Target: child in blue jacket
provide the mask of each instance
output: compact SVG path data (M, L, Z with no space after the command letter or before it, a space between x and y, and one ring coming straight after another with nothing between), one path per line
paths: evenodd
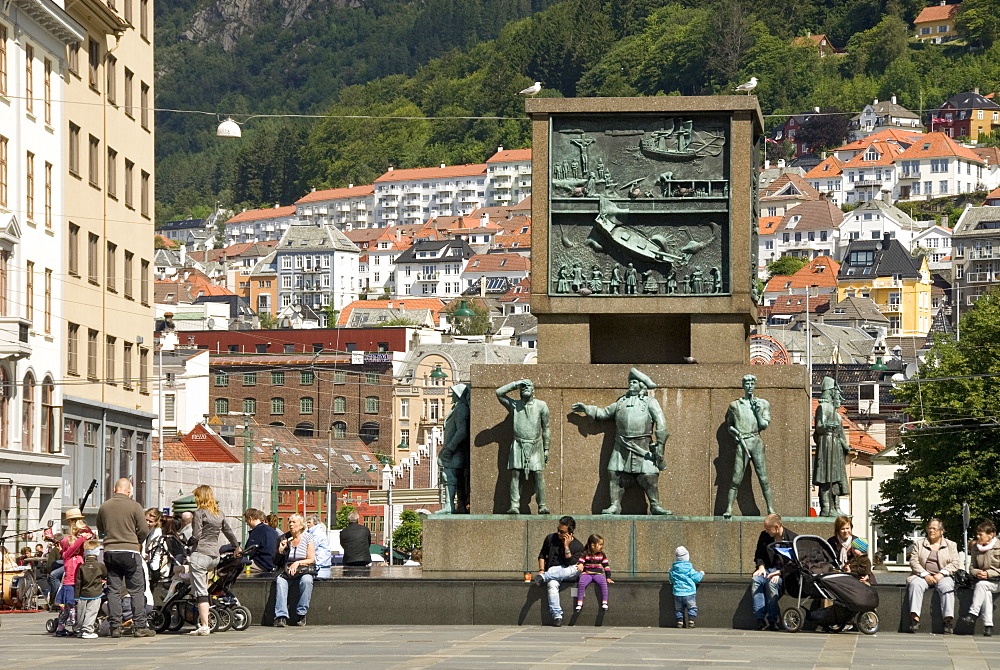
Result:
M687 628L694 628L697 615L696 593L698 584L704 577L704 571L698 571L693 568L688 551L684 546L678 546L675 552L675 560L670 571L669 576L673 589L675 608L676 628L685 628L684 614L686 609L688 616Z

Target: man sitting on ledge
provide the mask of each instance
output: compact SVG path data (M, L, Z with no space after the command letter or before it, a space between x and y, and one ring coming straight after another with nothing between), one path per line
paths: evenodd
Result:
M545 585L548 591L548 603L554 626L561 627L563 611L560 604L559 587L561 582L577 581L579 574L577 564L584 551L584 545L574 538L575 520L572 516L564 516L559 519L556 533L549 534L545 538L538 556L539 572L534 578L536 584Z
M772 542L791 541L797 534L783 527L780 515L773 513L764 518L764 530L760 534L754 556L756 568L753 574L751 587L753 612L757 622L757 629L762 630L769 628L778 630L779 613L778 602L781 595L783 582L780 573L780 562L774 551L768 548Z

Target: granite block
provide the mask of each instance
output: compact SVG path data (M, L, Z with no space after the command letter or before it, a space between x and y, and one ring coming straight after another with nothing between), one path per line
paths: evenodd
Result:
M677 521L658 523L635 523L636 535L636 555L644 557L637 569L641 572L667 573L675 559L675 549L682 544L687 548L695 568L713 574L738 574L744 572L740 563L741 545L740 524L722 523L715 521Z

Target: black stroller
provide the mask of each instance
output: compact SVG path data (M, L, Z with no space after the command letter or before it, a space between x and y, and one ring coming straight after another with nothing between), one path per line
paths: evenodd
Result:
M807 626L821 626L829 632L842 632L849 624L866 635L876 634L879 626L879 619L876 611L879 601L877 591L850 574L842 572L836 555L826 540L814 535L799 535L790 542L776 542L770 546L781 562L785 593L797 599L794 606L783 609L781 619L782 627L789 632L797 632ZM833 605L828 607L816 607L821 599L833 601ZM808 610L802 603L807 599L813 600Z

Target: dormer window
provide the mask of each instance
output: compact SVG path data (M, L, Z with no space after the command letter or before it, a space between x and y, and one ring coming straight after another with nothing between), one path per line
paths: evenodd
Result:
M869 150L865 155L864 160L867 161L874 161L878 160L879 156L877 152L873 150Z

